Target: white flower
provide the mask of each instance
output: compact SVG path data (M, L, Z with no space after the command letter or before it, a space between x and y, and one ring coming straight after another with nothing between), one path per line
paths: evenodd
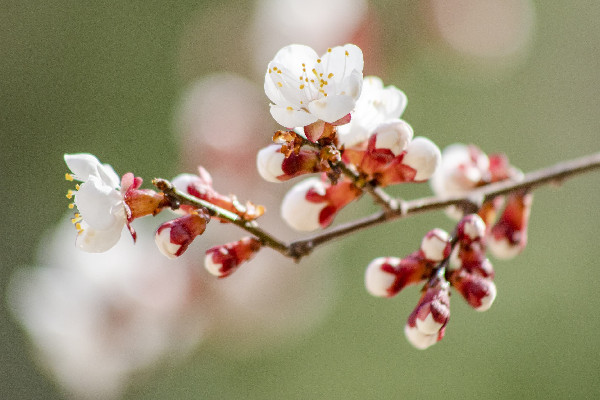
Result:
M314 50L307 46L294 44L285 47L278 51L274 58L268 65L264 85L265 92L272 103L270 110L273 117L282 126L290 128L310 125L318 120L332 123L342 118L353 110L361 92L362 82L363 58L362 51L357 46L350 44L329 49L320 59Z
M394 86L390 86L384 87L381 79L374 76L364 77L361 95L356 103L352 118L350 123L337 127L339 141L347 146L352 146L367 140L369 136L378 125L392 119L398 119L403 113L407 104L407 99L405 94L400 90Z
M467 193L481 183L489 173L489 168L490 164L488 156L476 147L456 143L445 148L442 154L442 163L436 174L434 174L430 182L432 189L437 196L444 196L461 195Z
M69 191L66 197L74 196L74 203L79 212L73 220L78 230L78 234L76 243L78 247L87 252L103 252L111 248L118 242L123 228L127 221L123 197L120 191L120 181L119 177L110 165L101 163L95 156L85 153L79 154L65 154L64 159L72 174L66 174L68 180L77 180L84 183L77 185L77 192Z
M390 149L395 156L400 155L408 146L412 139L414 134L411 126L403 120L397 119L393 119L379 125L375 128L374 135L376 135L376 142L375 147L378 149Z

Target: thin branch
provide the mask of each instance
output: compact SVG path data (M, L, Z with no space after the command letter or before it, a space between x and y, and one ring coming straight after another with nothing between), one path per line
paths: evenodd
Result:
M407 201L389 199L393 202L397 201L400 206L381 211L368 216L336 227L315 235L286 244L260 228L255 221L247 221L235 214L202 200L176 190L168 181L156 178L153 182L170 200L175 209L178 204L185 204L197 207L203 207L212 215L230 221L242 229L254 235L265 245L297 261L311 252L314 248L328 242L377 225L421 213L442 209L452 205L467 207L472 207L476 199L486 201L500 195L504 195L522 190L532 190L538 187L552 183L559 184L569 178L598 169L600 169L600 152L591 155L553 165L527 174L520 181L508 180L482 186L462 196L446 197L430 197Z

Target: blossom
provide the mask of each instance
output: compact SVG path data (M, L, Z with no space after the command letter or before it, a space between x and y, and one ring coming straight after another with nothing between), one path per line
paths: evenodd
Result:
M158 248L162 254L169 258L173 259L182 255L197 236L201 235L205 231L207 223L211 217L201 212L194 212L164 223L157 229L155 236L155 241Z
M367 140L375 128L387 121L400 118L406 108L407 102L407 97L401 90L392 85L384 87L382 80L375 76L369 76L364 78L361 94L352 113L352 118L350 122L337 128L338 136L340 143L349 146L353 146Z
M78 154L65 154L64 159L72 174L66 174L67 180L77 180L84 183L76 186L77 190L74 192L70 190L67 195L68 199L74 197L74 204L79 212L72 221L76 224L78 232L76 243L79 248L89 252L104 252L116 244L127 221L127 217L119 177L110 165L101 163L95 156L85 153Z
M216 246L206 251L205 262L205 267L208 272L215 276L222 278L229 276L243 263L251 259L261 247L261 242L257 239L249 237L245 237L236 242L228 243L224 245Z
M293 44L280 49L268 65L264 85L265 92L272 103L270 109L273 118L284 127L292 128L309 125L320 120L329 123L334 123L344 117L352 111L360 95L363 80L362 71L364 65L362 51L357 46L350 44L331 48L320 58L312 48L303 45Z
M306 146L299 148L297 152L292 152L286 157L281 150L281 145L276 144L272 144L258 151L256 161L257 169L262 178L269 182L279 183L304 174L319 172L323 169L321 163L319 152Z

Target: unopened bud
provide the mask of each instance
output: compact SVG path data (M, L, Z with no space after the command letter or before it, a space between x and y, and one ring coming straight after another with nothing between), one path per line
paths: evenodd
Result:
M193 213L164 223L159 227L155 235L155 242L162 254L171 259L181 256L196 237L205 231L208 217L202 214Z
M427 138L422 137L418 137L411 141L406 150L406 153L402 161L402 163L416 170L415 181L424 181L429 179L435 172L438 167L441 163L441 153L437 145Z
M514 257L523 251L527 243L527 231L533 194L529 193L512 194L508 197L505 209L498 221L492 228L489 236L488 245L494 256L500 259L509 259Z
M428 288L422 296L417 305L409 317L405 329L405 333L409 341L416 347L420 349L426 348L443 338L445 327L449 319L450 314L449 305L449 284L445 281L441 281L433 286Z
M205 263L205 267L211 274L220 278L228 276L234 272L242 263L251 259L261 247L260 241L254 238L247 237L238 241L214 247L206 251Z
M494 301L497 293L495 283L490 279L463 271L455 271L450 277L450 281L452 284L472 308L478 311L485 311L489 309Z
M258 152L256 161L257 165L257 169L262 178L270 182L278 183L282 181L278 177L283 175L284 173L281 166L285 158L284 154L280 153L281 146L274 144L275 145L270 145L262 149Z
M461 219L457 226L457 237L459 241L469 243L473 241L481 240L485 236L486 230L486 226L484 222L479 215L475 214L469 214Z
M389 149L395 156L399 155L406 149L413 137L413 130L411 126L403 120L395 119L382 123L375 129L373 134L376 135L376 142L375 147L378 149Z
M450 235L442 229L436 228L426 234L421 243L421 251L423 255L428 261L439 262L446 258L450 255L451 246L450 245Z

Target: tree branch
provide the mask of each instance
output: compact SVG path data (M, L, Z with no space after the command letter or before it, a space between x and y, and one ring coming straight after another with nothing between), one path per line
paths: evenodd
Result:
M175 204L179 203L207 209L210 214L229 221L246 231L254 235L266 246L270 247L286 256L298 261L317 247L328 242L377 225L421 213L442 209L452 205L470 207L478 200L486 201L500 195L504 195L522 190L532 190L538 187L552 183L559 184L569 178L598 169L600 169L600 152L573 160L560 163L528 173L520 181L508 180L482 186L462 196L446 197L429 197L408 201L389 199L388 204L396 204L400 206L381 211L360 219L343 224L315 235L286 244L267 232L258 227L255 221L246 221L238 216L207 202L178 191L168 181L161 179L156 179L152 182Z

